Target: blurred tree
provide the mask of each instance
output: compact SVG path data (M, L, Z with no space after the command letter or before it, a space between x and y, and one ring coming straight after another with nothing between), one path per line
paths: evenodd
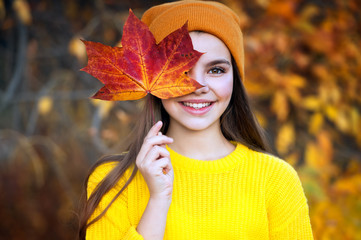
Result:
M116 45L121 38L122 28L130 7L139 18L145 9L165 1L134 0L130 1L100 0L88 1L0 0L0 166L0 217L7 220L0 223L0 239L73 239L76 234L77 222L76 209L83 180L91 164L102 155L120 151L124 145L142 102L111 102L88 100L100 87L99 82L87 74L78 70L86 65L85 50L79 39L98 41L108 45ZM261 124L267 130L274 152L293 165L301 177L310 205L311 218L315 239L361 239L361 85L359 77L361 73L361 2L356 0L332 0L328 1L310 0L242 0L223 0L240 15L244 31L246 56L246 85Z

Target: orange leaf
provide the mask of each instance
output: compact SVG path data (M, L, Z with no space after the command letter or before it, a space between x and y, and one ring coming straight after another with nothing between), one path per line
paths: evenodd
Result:
M87 41L83 41L86 46L88 57L88 65L82 69L100 80L105 86L94 95L93 98L112 101L125 100L135 100L143 97L150 93L155 96L164 99L185 95L193 92L198 88L203 87L198 82L188 77L185 73L191 69L198 60L202 53L194 50L187 28L187 24L170 34L158 44L146 25L137 18L130 9L130 14L123 28L123 35L121 43L122 47L111 47L99 43Z
M284 92L280 91L277 91L272 99L271 108L274 113L276 113L278 120L283 121L286 119L289 113L289 106L287 97Z
M276 145L278 152L283 155L285 154L293 147L295 139L295 130L293 124L289 123L285 124L284 124L279 131L277 138Z

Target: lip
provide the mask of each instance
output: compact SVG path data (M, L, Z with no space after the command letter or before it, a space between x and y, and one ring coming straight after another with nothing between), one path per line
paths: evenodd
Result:
M204 99L189 99L191 100L187 100L181 101L179 102L180 106L188 113L192 115L200 116L205 114L207 113L213 108L215 101L208 100ZM193 108L188 106L183 105L183 102L194 103L211 103L209 106L198 109Z
M183 100L179 101L182 102L197 103L206 103L211 102L209 103L213 103L216 101L205 99L190 99L188 100Z

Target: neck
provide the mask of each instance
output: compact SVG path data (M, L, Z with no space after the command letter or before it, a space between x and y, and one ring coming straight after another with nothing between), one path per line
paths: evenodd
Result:
M171 123L166 136L172 137L174 140L174 142L168 146L178 153L184 156L195 159L204 160L213 160L221 158L226 156L232 152L236 147L228 141L223 135L219 125L214 127L202 130L193 130L185 128L174 126L173 127Z

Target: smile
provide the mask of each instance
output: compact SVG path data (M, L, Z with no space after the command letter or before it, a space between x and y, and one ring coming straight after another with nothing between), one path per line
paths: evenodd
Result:
M199 109L207 107L211 105L211 102L198 103L182 102L183 105L189 107L196 109Z

